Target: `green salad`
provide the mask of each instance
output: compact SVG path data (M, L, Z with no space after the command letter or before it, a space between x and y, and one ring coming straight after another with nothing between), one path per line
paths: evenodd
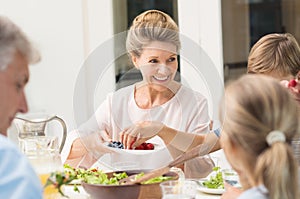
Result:
M119 184L118 182L119 180L127 177L127 175L125 172L121 173L115 173L114 172L113 177L109 178L108 175L101 170L99 170L95 168L86 169L78 168L74 168L68 165L64 165L64 171L65 173L70 175L71 176L75 176L75 179L80 180L82 180L87 183L92 184L114 185L118 185Z
M119 180L128 177L127 173L125 172L117 173L113 173L113 177L108 177L108 175L101 170L95 169L97 168L88 169L74 168L68 165L64 165L65 170L63 171L70 176L75 176L75 179L83 180L85 182L91 184L113 185L120 185ZM172 177L168 176L160 176L148 180L142 183L143 184L150 184L157 183L172 179ZM143 176L145 172L140 172L136 177L137 179Z
M50 185L54 185L63 196L65 196L61 190L61 186L69 184L73 182L71 181L78 180L83 181L90 184L113 185L120 185L119 181L124 178L128 177L127 173L125 172L117 173L113 173L111 178L105 173L101 170L99 170L95 168L86 169L78 168L74 168L67 164L65 164L64 167L64 171L62 172L55 172L51 174L45 185L45 187ZM143 184L148 184L159 183L167 180L171 180L173 178L170 176L160 176L148 180L142 183ZM140 178L144 175L143 171L136 176L136 178ZM79 192L79 190L76 184L74 184L74 190L78 192Z
M222 174L221 170L220 172L220 167L214 167L213 170L215 173L215 175L211 175L209 179L206 181L205 181L201 184L204 184L202 185L208 188L217 189L224 189L224 184Z
M151 184L158 183L169 180L173 179L173 177L169 176L157 176L159 177L152 178L146 181L141 183L142 184ZM143 176L144 174L144 172L139 173L136 177L136 179L137 179Z

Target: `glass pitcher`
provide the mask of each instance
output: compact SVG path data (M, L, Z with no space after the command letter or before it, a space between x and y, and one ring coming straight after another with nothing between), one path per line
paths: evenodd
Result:
M31 137L48 136L47 134L46 136L46 127L49 122L57 120L61 124L62 128L62 134L58 151L60 154L65 143L67 131L66 125L63 119L55 115L50 117L43 114L44 115L38 114L31 114L33 115L29 115L24 118L20 117L15 117L14 121L18 130L19 144L21 140L25 138ZM53 135L54 137L58 137L58 135Z
M20 148L25 155L26 155L30 162L40 179L42 185L45 186L45 185L52 172L63 172L63 165L62 165L58 149L59 149L58 144L58 138L54 136L45 136L39 135L41 136L33 136L21 138L19 144L20 144ZM57 188L53 184L43 188L43 199L55 199L62 198Z

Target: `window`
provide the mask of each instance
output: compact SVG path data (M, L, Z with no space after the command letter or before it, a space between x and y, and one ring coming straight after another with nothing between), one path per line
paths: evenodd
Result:
M133 19L138 15L144 11L152 9L160 10L168 14L178 23L177 6L177 0L129 0L125 1L115 0L113 1L114 19L114 34L119 33L127 30L130 26ZM128 55L124 54L115 60L116 69L116 89L118 89L130 85L134 83L142 80L142 76L139 70L135 69L129 59ZM124 39L116 45L116 50L122 50L122 52L126 52L125 47L125 42L126 38L122 38ZM180 81L180 77L178 73L175 78L178 81ZM180 67L178 67L178 72L180 71Z
M281 33L288 32L294 35L299 43L300 37L300 0L227 0L222 2L222 23L224 70L224 80L234 79L246 73L247 63L247 59L250 49L257 40L263 36L270 33Z

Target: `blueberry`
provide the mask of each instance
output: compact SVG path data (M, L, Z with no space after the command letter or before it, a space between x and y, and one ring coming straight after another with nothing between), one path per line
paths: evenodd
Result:
M108 146L111 147L116 148L123 149L124 147L122 143L118 141L113 141L109 143Z

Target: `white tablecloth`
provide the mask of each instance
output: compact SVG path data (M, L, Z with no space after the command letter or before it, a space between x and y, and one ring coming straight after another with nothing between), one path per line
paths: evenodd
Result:
M196 198L197 199L220 199L221 195L219 195L207 194L200 191L198 191Z
M91 199L91 197L84 191L83 187L79 186L78 187L80 191L80 193L78 193L73 190L73 186L69 186L71 185L65 187L65 191L64 193L71 199ZM199 191L197 193L196 199L220 199L220 195L215 195L203 193Z
M80 193L73 191L74 187L73 185L69 185L64 187L64 194L70 198L71 199L89 199L91 198L84 190L82 186L78 186L78 187L80 191Z

